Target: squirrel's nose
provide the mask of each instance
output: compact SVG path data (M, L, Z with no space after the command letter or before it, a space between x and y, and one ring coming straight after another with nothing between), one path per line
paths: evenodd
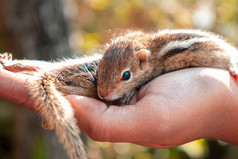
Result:
M107 90L98 89L98 95L100 99L105 99L105 97L109 94L105 91Z
M101 93L98 93L99 98L102 99L106 99L104 98L108 95L105 93L99 92Z

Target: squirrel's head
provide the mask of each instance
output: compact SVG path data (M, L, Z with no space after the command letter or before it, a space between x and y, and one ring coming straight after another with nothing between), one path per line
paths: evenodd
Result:
M136 37L131 39L124 36L125 37L119 37L112 41L112 43L107 45L104 51L104 54L99 64L98 73L98 79L97 88L98 96L102 99L109 100L107 101L112 101L129 96L133 95L137 87L141 85L140 80L143 76L144 73L147 69L149 61L150 54L150 50L143 49L143 44Z

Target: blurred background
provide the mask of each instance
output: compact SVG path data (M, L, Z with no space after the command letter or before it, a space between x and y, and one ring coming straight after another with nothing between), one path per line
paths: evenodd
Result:
M159 29L176 28L197 28L212 31L226 37L228 41L236 45L238 44L238 0L0 0L0 52L12 52L14 57L20 59L24 58L33 59L53 60L68 57L79 56L85 54L89 55L98 52L104 43L108 41L113 33L125 29L142 29L148 31L155 31ZM53 131L46 131L41 128L39 115L33 112L4 99L0 99L0 159L68 159L62 147L58 142ZM93 141L83 135L85 143L87 146L90 159L238 159L238 147L219 141L203 139L170 149L156 149L125 143L102 143Z

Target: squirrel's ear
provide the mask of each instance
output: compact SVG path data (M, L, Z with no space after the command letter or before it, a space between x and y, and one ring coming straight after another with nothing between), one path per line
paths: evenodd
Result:
M135 55L140 61L147 61L149 56L150 56L150 51L145 49L142 49L138 51L135 53Z

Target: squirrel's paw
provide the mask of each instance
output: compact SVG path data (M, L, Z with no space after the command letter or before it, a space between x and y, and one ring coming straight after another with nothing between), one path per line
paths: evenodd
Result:
M238 68L233 66L231 67L229 67L229 71L232 76L237 80L238 80Z
M12 61L12 54L10 53L3 53L1 55L0 53L0 58L1 62L3 60L8 60Z
M4 68L8 65L10 64L8 63L12 63L12 54L7 53L4 53L0 54L0 63Z

